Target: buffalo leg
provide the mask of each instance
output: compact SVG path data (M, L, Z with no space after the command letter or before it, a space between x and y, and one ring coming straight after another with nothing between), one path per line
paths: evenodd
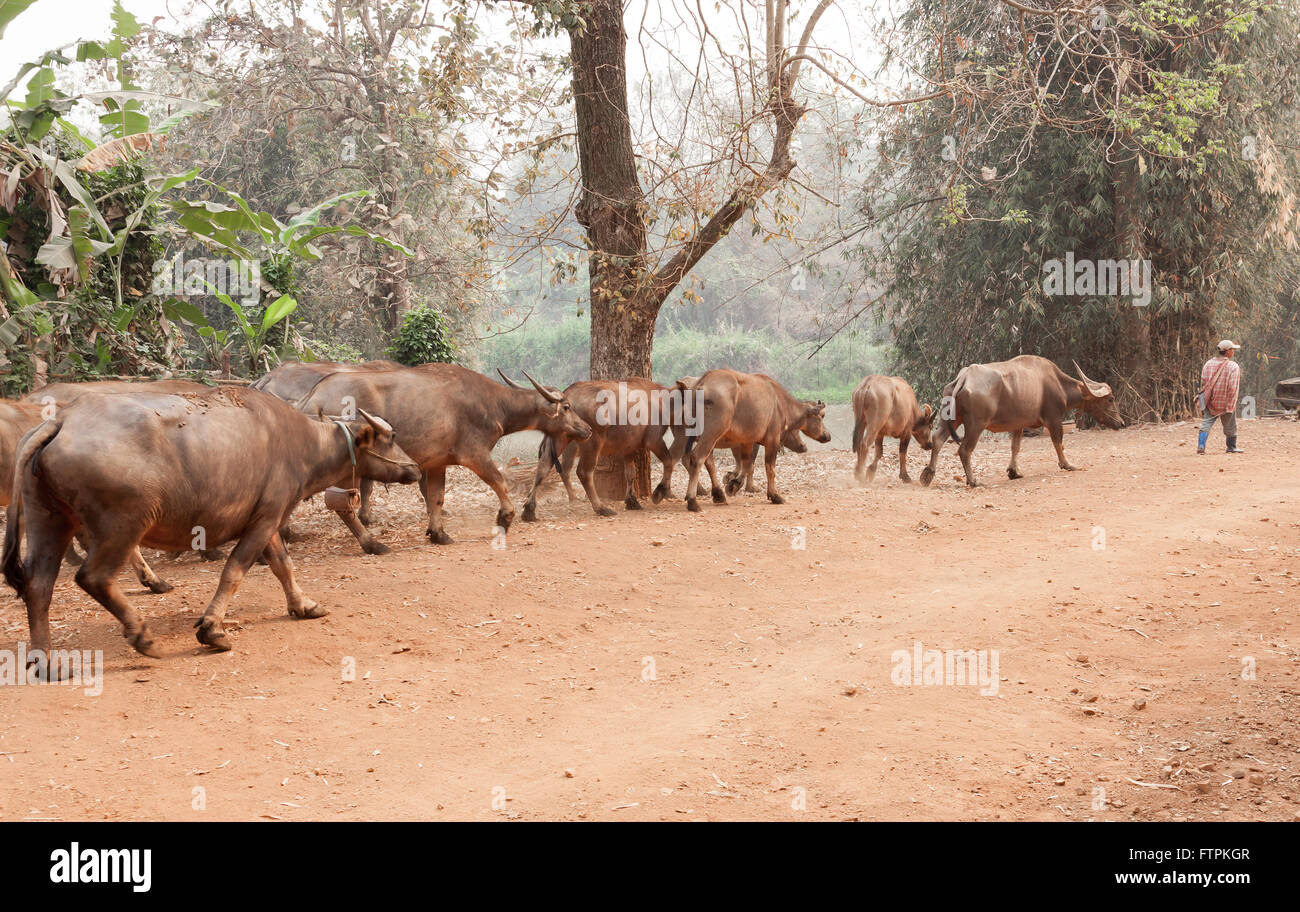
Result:
M560 457L560 478L567 494L570 503L576 502L577 498L572 483L572 472L574 465L577 460L580 446L577 442L571 442Z
M625 507L629 510L641 510L642 506L636 496L635 485L635 452L624 458L623 466L626 486Z
M580 456L577 468L577 476L594 510L598 515L608 517L616 515L614 510L601 501L594 485L594 474L598 461L603 442L599 441L592 445L585 446L580 449Z
M504 530L508 530L516 515L515 507L512 501L503 475L489 453L466 466L483 480L497 494L500 506L496 519L496 526Z
M713 503L724 504L728 502L725 490L719 483L718 476L714 459L714 455L711 451L705 462L712 486L711 492Z
M73 535L72 527L66 518L56 510L35 512L29 509L24 518L27 544L26 579L22 594L26 607L32 648L48 656L51 643L49 623L49 609L54 588L65 551L69 550Z
M874 439L869 437L865 447L874 448L874 456L872 462L867 466L865 476L865 481L869 483L873 482L880 462L883 458L884 444L884 434L874 435Z
M767 497L772 504L784 504L784 499L776 487L775 470L776 460L780 449L779 445L765 444L765 467L767 482Z
M672 498L671 487L671 478L674 467L679 461L688 472L685 450L686 436L684 429L680 428L673 428L674 437L671 446L663 445L662 435L658 443L665 446L668 456L664 463L664 476L659 484L652 493L652 502L657 503Z
M1048 428L1050 436L1058 457L1058 464L1061 469L1068 471L1075 471L1077 468L1070 464L1065 456L1063 446L1063 429L1062 424L1059 419L1055 421L1048 422Z
M906 433L899 442L900 480L906 483L910 483L911 479L907 470L907 458L908 450L911 438ZM882 441L882 450L883 448L883 439Z
M1018 468L1017 462L1023 436L1023 430L1017 430L1012 432L1011 437L1011 459L1007 469L1009 479L1018 479L1023 477Z
M360 519L360 514L352 511L336 511L337 515L357 539L364 552L373 555L380 555L389 553L391 549L383 543L379 541ZM283 545L283 537L277 532L277 537Z
M525 522L536 522L536 503L537 491L548 476L552 468L552 460L554 456L554 439L548 436L543 439L539 451L533 483L523 509L521 517Z
M148 590L156 594L166 593L172 591L174 587L170 584L158 577L141 553L137 546L130 555L129 561L139 580Z
M320 618L329 612L304 595L296 582L291 561L286 546L277 533L272 536L263 553L270 568L281 584L286 596L288 613L295 618Z
M118 584L117 578L122 568L130 559L142 530L135 530L135 534L124 534L124 530L116 529L110 533L96 528L89 537L86 559L74 578L79 586L113 614L122 625L124 638L140 653L152 657L159 656L150 633L139 613L124 597Z
M923 486L929 486L933 480L942 449L949 438L949 430L946 422L941 422L931 440L932 446L931 455L928 465L924 468L920 477L920 481Z
M437 466L424 473L419 482L420 491L425 500L428 517L428 523L425 534L433 544L450 544L453 540L442 527L442 509L444 501L446 466Z
M733 495L739 492L743 487L746 492L754 492L756 489L753 482L753 476L758 444L751 447L732 447L734 469L726 474L724 481L724 486L728 495Z
M704 447L697 442L696 448L685 454L683 461L688 473L685 495L687 510L697 513L700 509L698 502L698 490L700 470L707 456L699 456ZM713 442L709 441L710 450Z
M196 637L200 643L209 646L218 651L230 651L231 643L223 628L224 616L231 600L237 591L249 568L259 556L265 552L272 536L278 537L278 524L273 522L263 522L248 528L232 550L223 569L217 589L200 620L196 624Z
M969 423L965 427L964 438L958 448L958 454L962 463L967 484L971 487L977 487L978 483L974 476L971 464L971 457L974 449L983 431L983 426Z
M666 497L671 499L671 477L674 466L674 460L669 447L663 442L662 431L659 436L650 440L648 446L651 452L660 460L663 471L661 480L652 493L652 502L658 503Z
M368 527L373 523L373 513L371 507L371 501L374 485L373 479L367 478L361 478L359 484L361 505L355 516L361 525ZM384 553L382 552L369 552L373 553Z

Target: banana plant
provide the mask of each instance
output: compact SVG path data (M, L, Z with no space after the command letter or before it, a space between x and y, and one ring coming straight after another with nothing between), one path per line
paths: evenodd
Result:
M173 297L163 304L164 312L171 319L192 324L211 363L219 366L238 340L242 342L249 371L253 374L265 372L271 365L269 356L273 353L267 344L268 336L276 326L287 319L298 306L296 299L285 293L267 305L260 315L250 315L243 305L205 280L210 291L231 314L237 334L231 329L220 329L213 326L197 305Z

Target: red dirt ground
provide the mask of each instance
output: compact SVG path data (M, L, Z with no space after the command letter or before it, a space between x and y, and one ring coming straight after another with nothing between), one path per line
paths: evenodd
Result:
M789 503L773 507L760 492L688 515L680 499L606 520L549 488L536 525L516 524L503 551L492 549L493 497L477 479L456 469L448 499L453 546L427 546L414 488L381 490L379 525L394 554L366 557L320 504L305 507L297 525L311 540L291 546L303 588L333 612L323 620L292 621L269 569L254 567L236 600L234 652L210 655L193 640L192 624L213 590L220 565L159 557L155 566L177 591L154 597L132 580L126 591L147 616L166 658L150 661L131 652L112 617L77 588L66 567L54 599L55 647L104 650L105 677L100 697L69 686L0 687L0 816L6 819L1294 819L1300 811L1299 646L1291 635L1300 583L1300 424L1269 419L1243 425L1244 455L1196 455L1190 424L1069 434L1066 453L1086 471L1061 473L1045 437L1025 441L1019 482L1006 479L1007 441L987 438L975 455L983 488L967 490L950 446L933 489L899 483L891 454L871 488L854 487L847 451L783 456L777 470ZM891 682L893 652L923 648L998 650L997 695L969 686L899 686ZM14 650L27 633L21 602L0 600L0 649ZM802 526L807 550L790 546ZM356 680L342 680L350 656Z

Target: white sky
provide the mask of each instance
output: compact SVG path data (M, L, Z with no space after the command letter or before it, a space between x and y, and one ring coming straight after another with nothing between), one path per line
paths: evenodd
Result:
M9 25L0 41L0 74L5 82L21 64L49 50L77 40L90 39L100 40L110 33L112 0L39 0L34 5L20 15ZM191 4L186 0L125 0L124 7L143 23L147 23L156 16L168 16L169 9L179 13Z

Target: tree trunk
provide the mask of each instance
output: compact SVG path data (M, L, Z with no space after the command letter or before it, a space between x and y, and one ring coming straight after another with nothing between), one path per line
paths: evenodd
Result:
M589 286L591 322L590 374L593 379L613 379L635 376L651 377L654 328L662 297L653 293L646 269L646 236L643 193L639 180L627 106L626 36L621 0L593 0L588 9L585 30L570 30L576 119L583 186L575 214L585 231L589 255ZM621 500L624 495L622 465L599 467L596 483L601 496ZM636 485L639 496L649 494L649 455L642 454L637 460Z

